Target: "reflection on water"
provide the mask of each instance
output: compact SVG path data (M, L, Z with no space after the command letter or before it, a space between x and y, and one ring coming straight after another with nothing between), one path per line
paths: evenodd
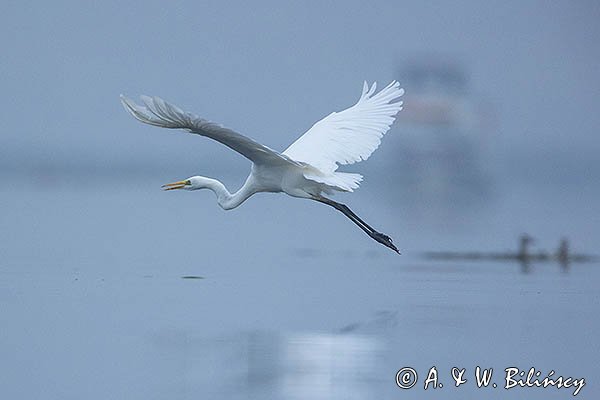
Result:
M320 333L267 334L260 333L248 334L247 348L248 352L247 361L248 368L247 379L249 393L263 397L272 395L276 398L287 399L371 399L372 381L376 379L375 373L378 354L382 349L381 344L374 336Z
M278 399L372 399L381 383L380 362L385 353L384 341L376 334L349 334L318 332L294 332L254 331L210 338L200 337L196 333L164 332L153 342L167 358L177 360L170 373L179 377L179 381L175 387L168 389L171 394L179 392L186 397L196 393L208 394L210 398L236 399L241 398Z
M381 364L387 350L385 336L397 326L397 312L382 310L363 320L347 324L333 332L300 332L258 331L206 338L195 332L163 332L154 343L166 356L184 359L176 374L182 377L181 387L185 388L184 392L205 393L209 387L212 398L308 399L372 399L379 388L389 386L390 382L381 383L381 375L390 375L388 370L381 371Z

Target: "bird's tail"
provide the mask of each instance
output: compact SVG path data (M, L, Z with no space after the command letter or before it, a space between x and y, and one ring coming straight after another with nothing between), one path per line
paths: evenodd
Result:
M304 177L310 180L330 186L332 189L347 192L352 192L359 187L360 182L363 180L363 176L359 174L355 173L335 172L331 174L323 175L325 174L315 174L307 172L304 172Z

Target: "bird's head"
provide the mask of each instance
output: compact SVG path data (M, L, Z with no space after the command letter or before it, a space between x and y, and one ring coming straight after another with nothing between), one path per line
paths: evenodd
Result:
M197 190L207 188L208 184L208 178L203 177L199 176L195 176L179 181L162 185L163 190L173 190L177 189L192 190Z

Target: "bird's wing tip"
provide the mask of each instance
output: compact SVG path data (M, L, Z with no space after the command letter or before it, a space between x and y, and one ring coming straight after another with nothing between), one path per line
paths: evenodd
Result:
M123 94L120 94L119 99L120 97L121 104L129 111L135 109L134 104L134 102Z

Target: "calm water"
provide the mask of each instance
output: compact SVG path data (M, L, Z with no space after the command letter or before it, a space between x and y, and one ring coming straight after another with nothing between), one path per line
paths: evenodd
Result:
M574 389L503 388L505 367L536 368L543 378L552 370L565 377L584 378L586 383L577 398L596 398L600 393L596 368L598 357L599 264L575 264L566 269L554 263L536 264L431 261L419 257L424 250L482 251L515 249L518 235L525 231L537 238L536 249L554 250L563 234L570 237L573 251L596 253L600 223L593 189L540 189L515 185L497 191L484 201L465 204L426 201L415 194L395 193L377 198L385 186L366 182L363 190L342 199L369 222L392 236L404 254L400 257L372 241L340 215L323 206L275 195L259 195L233 212L220 211L209 193L164 193L157 190L163 177L110 177L88 184L83 180L10 179L0 189L2 230L0 234L0 388L3 398L52 399L195 399L199 398L234 399L515 398L570 399ZM404 391L395 384L396 371L412 366L420 377L415 387ZM493 380L499 387L476 389L474 367L494 368ZM422 390L430 367L436 366L443 388ZM455 388L450 373L452 367L466 368L467 383Z

